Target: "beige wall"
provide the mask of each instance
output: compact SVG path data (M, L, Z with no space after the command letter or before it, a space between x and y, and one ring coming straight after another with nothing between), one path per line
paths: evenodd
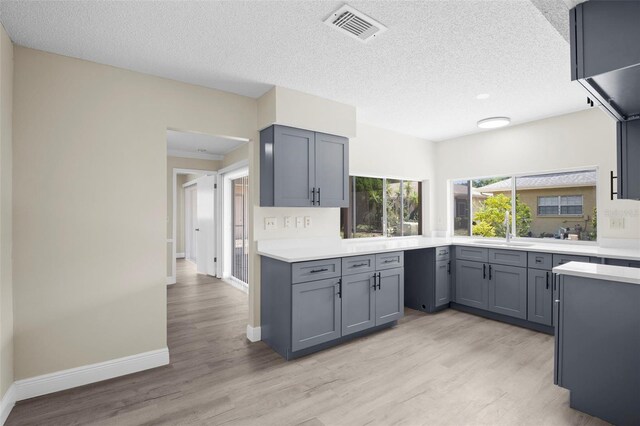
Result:
M241 161L248 161L249 155L249 145L250 144L246 143L231 151L224 155L224 158L222 162L222 168L230 166Z
M437 208L435 229L444 233L448 231L448 221L453 216L448 181L452 179L509 175L515 173L533 173L585 168L596 166L598 183L598 238L617 238L640 239L640 202L629 200L609 200L609 172L616 169L616 132L614 120L597 108L587 110L528 123L436 143L436 178L435 201ZM625 229L611 229L610 217L621 216L625 218Z
M166 293L167 177L166 128L256 139L257 102L253 99L16 46L15 53L14 118L13 122L14 158L14 262L15 376L19 379L166 347Z
M0 25L0 346L0 398L2 398L14 380L13 355L14 339L13 299L12 246L13 242L12 234L12 122L13 84L13 47L11 41L3 28Z

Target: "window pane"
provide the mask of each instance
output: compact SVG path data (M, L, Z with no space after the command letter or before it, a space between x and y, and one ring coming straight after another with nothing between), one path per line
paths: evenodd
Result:
M474 236L493 237L506 237L505 215L508 211L509 215L509 227L511 227L512 195L512 179L509 177L493 177L495 178L478 179L472 181L472 199L473 221L472 233Z
M402 189L403 191L403 222L402 226L403 230L402 234L405 236L412 235L419 235L419 227L421 212L421 199L419 190L420 186L418 181L403 181Z
M595 240L597 235L597 225L595 217L596 197L596 172L592 170L569 172L525 176L516 178L516 190L517 198L533 212L528 231L524 234L518 229L518 236L528 236L536 238L548 238L574 240Z
M383 237L383 179L379 178L359 177L354 177L355 183L355 187L352 213L354 216L354 224L353 237Z
M394 236L402 236L402 211L401 188L401 180L387 179L386 183L387 223L387 236L391 237Z
M467 180L463 181L453 181L454 209L454 235L459 236L467 236L471 235L470 220L470 195L469 191L470 185L470 181Z

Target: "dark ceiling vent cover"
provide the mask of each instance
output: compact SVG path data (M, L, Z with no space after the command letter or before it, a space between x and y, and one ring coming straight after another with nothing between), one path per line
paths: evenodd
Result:
M384 25L347 5L344 5L329 16L324 22L331 27L352 37L362 42L366 42L377 37L387 29Z

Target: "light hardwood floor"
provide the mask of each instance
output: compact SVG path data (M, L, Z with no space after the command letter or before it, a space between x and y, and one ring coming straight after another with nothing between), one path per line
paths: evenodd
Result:
M598 425L606 423L568 408L568 392L552 385L553 337L451 310L433 316L406 309L406 316L397 327L297 360L286 362L262 343L249 343L246 339L247 299L244 293L214 278L198 276L188 262L182 261L178 263L178 283L168 288L168 337L171 365L18 403L7 421L6 425L180 425L191 424L230 425L516 425Z

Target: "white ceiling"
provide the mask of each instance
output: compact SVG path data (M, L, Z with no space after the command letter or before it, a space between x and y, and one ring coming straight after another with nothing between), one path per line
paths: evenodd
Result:
M170 156L216 160L222 159L224 155L247 142L246 140L207 135L206 134L168 130L167 133L167 151Z
M561 3L550 14L555 22L551 24L541 8L526 0L374 1L348 1L351 5L387 26L390 30L366 45L330 28L322 22L342 1L292 0L288 1L168 2L6 1L0 2L0 18L14 42L25 46L251 96L257 98L275 84L355 105L359 121L429 139L439 140L478 131L476 121L489 116L510 116L514 124L587 108L585 96L576 83L570 82L569 45L562 34L562 10L571 0L547 0ZM478 93L488 93L492 96L484 101L475 100Z

